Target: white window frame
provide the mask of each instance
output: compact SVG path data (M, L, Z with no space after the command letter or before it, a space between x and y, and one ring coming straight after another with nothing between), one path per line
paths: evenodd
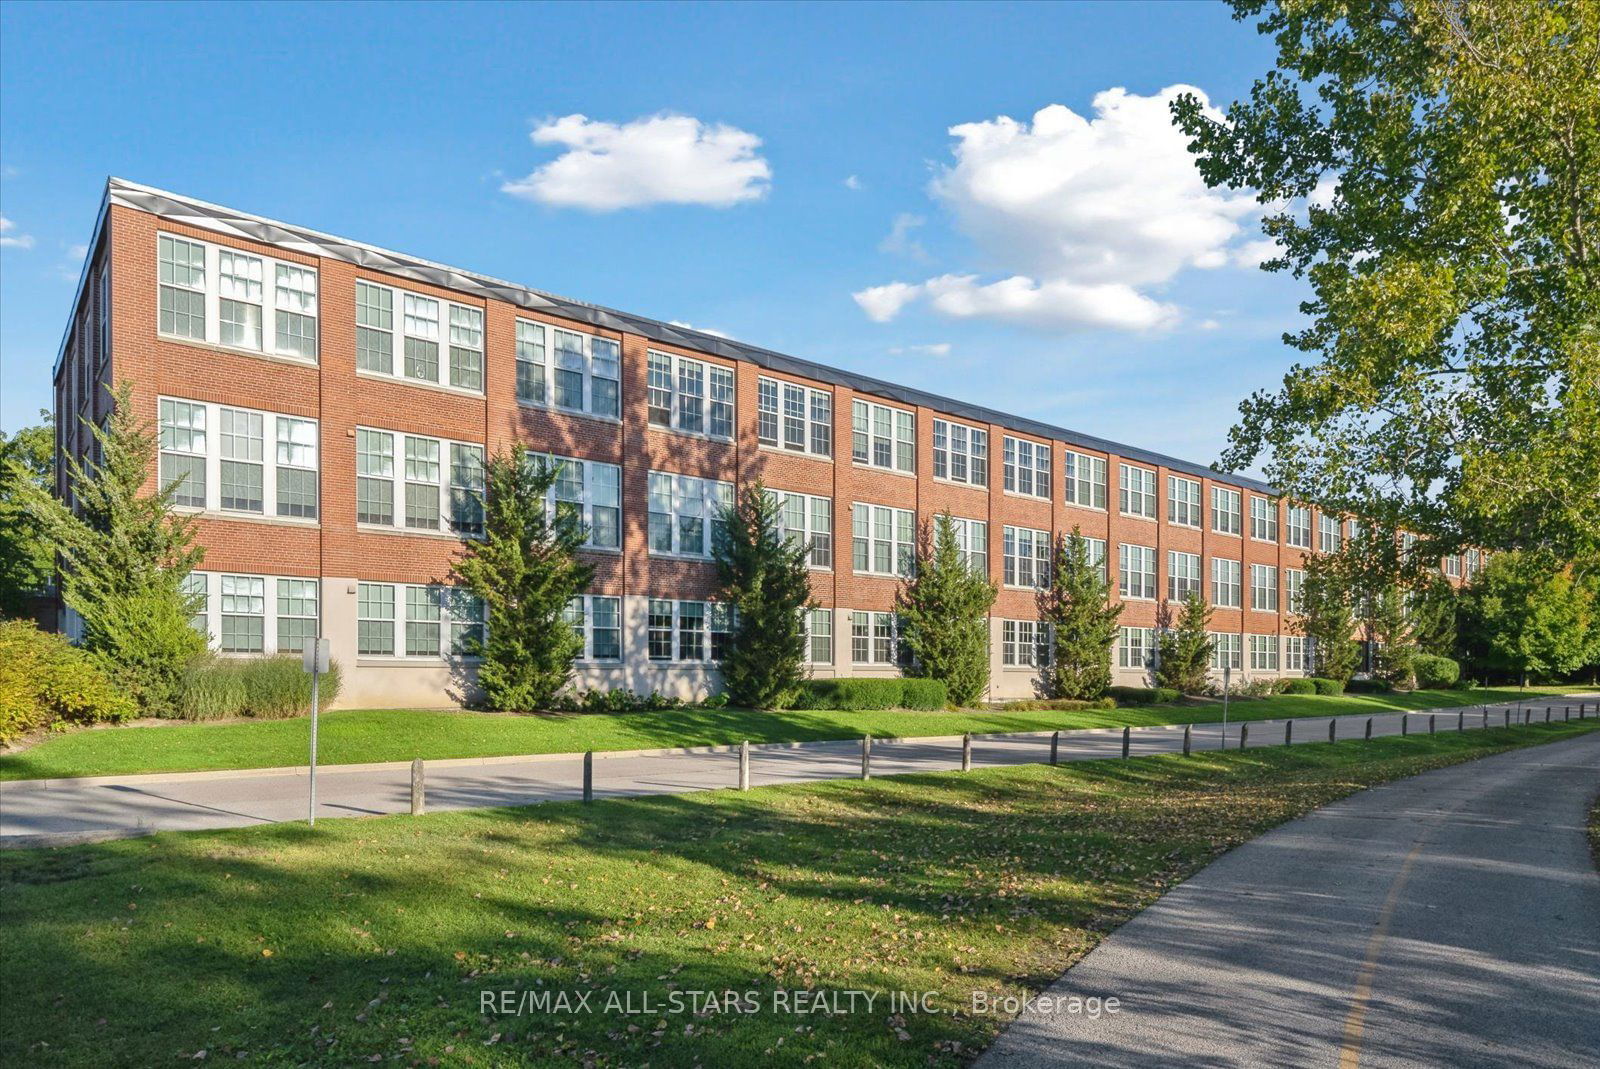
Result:
M1251 563L1250 567L1250 607L1252 611L1277 613L1278 609L1278 591L1277 570L1275 566Z
M1049 531L1009 525L1004 525L1002 534L1003 586L1016 589L1044 589L1049 586L1051 575L1052 536Z
M1003 439L1002 459L1004 492L1015 495L1050 500L1052 492L1052 461L1053 445L1005 435Z
M1131 543L1119 543L1119 565L1118 586L1119 596L1124 600L1153 600L1156 596L1157 583L1156 552L1154 547Z
M587 664L620 665L626 656L621 596L584 594L575 596L569 600L564 616L580 637L584 643L574 662ZM596 653L596 635L598 631L616 632L616 654L603 656ZM608 610L607 618L614 621L614 626L599 627L596 622L599 616L596 610L602 608Z
M830 608L811 608L803 611L803 623L806 639L805 663L815 665L832 665L835 657L834 644L834 610ZM819 640L823 645L827 655L821 658L817 657Z
M1252 671L1278 672L1280 655L1278 639L1277 635L1250 634L1248 638L1248 648L1249 666Z
M1156 634L1154 628L1134 627L1125 626L1120 628L1117 644L1117 667L1120 669L1146 671L1153 665L1156 652Z
M858 466L916 475L916 415L913 411L857 398L852 400L852 461ZM881 450L886 450L890 462L882 464L878 459Z
M826 459L832 459L833 423L833 394L829 391L762 375L758 379L757 402L757 442L762 447ZM803 422L802 446L791 445L796 420ZM792 413L793 406L797 399L803 400L804 412L803 420Z
M1304 674L1308 669L1306 656L1307 650L1306 640L1303 636L1291 635L1284 635L1282 639L1281 649L1282 667L1283 672L1296 672Z
M808 546L808 565L815 570L831 570L833 566L833 502L831 498L781 490L769 490L777 506L779 532L785 536ZM790 524L791 512L799 510L801 523L795 527Z
M681 557L709 559L718 538L720 509L732 505L734 498L733 483L652 470L648 474L648 494L647 545L650 556ZM700 520L698 544L692 544L684 522ZM667 547L657 547L657 536L664 532L667 537Z
M714 635L724 635L723 646L725 650L732 632L732 614L722 602L694 599L668 599L651 597L646 604L646 654L648 662L653 665L676 664L716 665L720 660L714 656L717 644ZM661 629L655 623L657 607L670 605L672 625L670 636L671 652L669 657L654 656L650 643ZM700 648L698 656L685 656L686 639L697 635ZM699 627L685 626L699 620Z
M517 401L521 405L612 422L621 422L621 341L564 325L556 325L518 317L516 323ZM558 403L557 372L575 373L579 376L579 402L576 406ZM557 346L564 335L578 340L579 348L575 352L575 366L566 366L559 357ZM611 395L616 399L615 413L597 409L596 398ZM542 396L524 396L524 380L528 384L543 383ZM610 383L610 389L597 390L596 383ZM574 352L563 348L560 353Z
M1318 514L1318 551L1322 553L1336 553L1340 551L1343 541L1343 524L1335 517L1325 514Z
M357 660L373 660L411 662L424 661L478 661L478 656L454 652L467 631L478 630L482 637L487 637L487 610L485 605L462 588L437 585L375 582L360 581L358 585L357 616ZM362 652L361 623L386 623L390 625L391 652ZM430 653L410 653L410 623L438 626L437 651ZM392 593L392 616L387 619L363 614L362 606L366 603L368 590L382 590L386 588ZM434 605L423 610L436 615L418 614L413 620L412 601L413 590L423 602L433 601Z
M850 614L851 638L851 663L855 665L884 666L895 667L900 664L899 621L895 613L891 612L852 610ZM858 657L858 640L865 641L866 658ZM864 621L866 626L864 635L859 631Z
M1052 662L1053 646L1049 622L1034 620L1002 619L1001 626L1002 667L1013 668L1036 669L1046 667Z
M1127 463L1120 463L1119 468L1119 510L1122 515L1155 520L1157 514L1156 471Z
M355 498L360 501L360 480L390 483L390 523L358 519L357 526L361 529L428 535L434 534L465 538L480 535L482 530L482 502L485 449L482 444L411 433L383 427L357 425L356 478ZM406 484L438 488L438 522L433 526L411 526L406 523ZM389 474L361 474L363 435L388 436ZM407 439L415 440L420 446L430 444L437 449L437 472L432 478L410 477L407 466L409 452ZM459 524L455 505L458 500L462 503ZM457 465L457 455L477 460L465 459Z
M1459 555L1452 555L1442 559L1442 573L1446 576L1452 578L1460 578L1462 573L1461 563L1461 559Z
M1242 533L1242 495L1240 491L1227 488L1214 486L1212 490L1211 515L1211 528L1213 532L1237 537Z
M1312 548L1312 535L1311 512L1309 507L1290 504L1285 507L1285 541L1287 545L1308 550Z
M558 514L558 505L575 505L585 534L584 548L594 550L620 552L623 520L620 466L598 461L527 451L524 455L526 463L555 465L562 469L545 497L551 518ZM558 496L571 484L565 473L568 468L577 472L577 480L582 486L581 501ZM595 521L604 509L615 514L615 524L611 526ZM601 538L602 533L608 531L611 537Z
M653 429L724 441L733 440L735 425L735 371L728 366L651 348L647 353L647 423ZM696 384L700 387L697 395L690 387Z
M1205 594L1204 581L1201 574L1202 559L1200 554L1181 551L1169 550L1168 559L1168 578L1167 595L1169 600L1176 602L1184 602L1190 592Z
M936 418L933 422L932 457L934 479L981 488L988 488L988 430L952 420Z
M320 346L320 276L316 267L168 231L157 230L155 255L158 292L155 326L158 338L183 342L199 342L238 353L270 357L316 365ZM248 295L241 303L259 308L259 345L244 345L222 342L221 300L237 300L237 296L223 297L221 266L223 255L259 264L261 279L250 278L260 286L259 300ZM200 336L162 329L160 309L162 289L202 295L203 319ZM177 242L201 248L204 269L198 287L169 278L162 261L163 242ZM312 352L308 354L277 346L279 311L311 318ZM304 303L302 289L280 281L280 265L292 275L309 277L309 304Z
M259 517L316 527L320 522L320 425L316 419L166 395L157 397L157 438L159 455L201 459L204 473L204 505L177 504L173 507L184 512L211 513L227 517ZM224 409L261 420L261 458L237 462L259 464L262 470L262 506L261 510L222 509L221 475L224 458L222 433ZM312 471L315 493L312 505L314 514L307 517L281 511L278 490L280 468L297 472ZM179 405L190 406L203 412L203 427L189 428L167 424L167 413ZM291 435L303 424L311 427L311 442L283 441L279 436L286 427ZM178 447L177 438L184 434L200 437L199 449ZM280 460L283 445L289 445L289 461ZM164 466L158 458L158 479L165 480Z
M852 534L852 570L857 574L899 577L910 577L915 566L916 546L916 514L911 510L859 502L851 504ZM889 569L879 568L879 557L887 551L890 561Z
M1174 525L1198 529L1202 526L1201 483L1197 480L1168 474L1168 522Z
M321 617L322 603L321 580L311 576L264 575L250 573L195 570L185 578L184 593L200 597L203 601L190 621L206 638L208 646L221 655L248 657L298 651L282 643L280 623L290 620L312 620L312 638L322 633ZM245 613L236 612L225 614L257 616L262 620L262 649L255 651L226 651L221 648L224 580L248 580L261 583L262 611ZM310 584L312 608L311 614L284 612L284 592L293 589L283 584ZM306 600L289 594L287 601Z
M1251 536L1253 540L1277 544L1279 528L1277 502L1270 498L1252 494L1249 498Z
M1243 669L1243 637L1241 633L1215 632L1210 634L1213 644L1211 663L1212 669L1221 672L1225 667L1237 670Z
M950 515L950 519L961 560L973 573L987 577L989 560L988 545L988 521L971 519ZM937 522L936 518L934 534L937 540Z
M1243 592L1242 585L1242 565L1240 561L1226 558L1216 557L1212 559L1212 593L1211 604L1218 608L1241 608Z
M1080 507L1102 511L1106 510L1107 494L1107 462L1105 458L1068 449L1065 453L1064 480L1064 499L1066 503Z
M1286 611L1293 613L1299 613L1302 607L1303 591L1306 573L1304 569L1284 568L1284 607Z

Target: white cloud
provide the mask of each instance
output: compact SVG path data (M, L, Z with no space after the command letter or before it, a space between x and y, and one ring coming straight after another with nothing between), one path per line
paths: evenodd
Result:
M1198 324L1199 329L1203 331L1213 331L1219 329L1221 325L1217 319L1213 318L1207 318Z
M1170 326L1181 317L1178 309L1148 294L1186 269L1217 269L1235 261L1246 223L1260 211L1252 195L1209 190L1202 180L1187 149L1185 136L1172 123L1168 105L1180 94L1193 91L1205 104L1205 93L1176 84L1147 97L1114 87L1095 96L1089 118L1056 103L1039 110L1028 123L1004 117L952 127L954 162L941 170L929 187L999 279L982 283L974 274L941 276L907 290L873 287L855 296L872 317L885 322L919 296L944 315L987 318L1057 330L1103 327L1140 330Z
M911 231L926 224L926 217L904 212L897 215L893 221L890 232L879 244L878 249L883 252L898 255L903 255L919 261L926 261L929 257L921 244L910 237Z
M35 241L32 235L27 234L15 233L15 222L0 215L0 247L20 248L25 250L33 248Z
M950 343L945 342L941 343L934 343L892 347L887 350L892 355L920 355L942 357L950 354L952 347Z
M757 136L727 125L703 123L695 117L665 114L640 118L625 124L607 123L576 114L545 121L529 135L535 144L564 146L563 154L522 178L503 183L502 192L548 204L602 212L662 203L693 204L722 208L763 197L769 188L772 168L757 152L762 143Z
M669 320L669 325L717 337L731 339L732 336L722 331L710 328L695 326L685 321L673 320Z
M848 189L854 191L858 191L864 188L863 183L857 175L851 174L844 179L842 184Z
M851 295L871 320L882 323L890 321L898 315L905 305L916 299L922 293L922 286L900 282L894 282L865 289Z

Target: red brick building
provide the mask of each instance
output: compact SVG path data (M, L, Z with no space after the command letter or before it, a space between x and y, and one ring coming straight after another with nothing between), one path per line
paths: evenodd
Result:
M894 595L919 527L944 511L957 518L969 552L1001 589L992 622L992 697L1033 693L1037 579L1052 537L1078 527L1104 555L1116 596L1126 603L1116 663L1119 682L1142 680L1159 601L1195 584L1216 607L1217 659L1247 677L1303 673L1304 657L1287 613L1306 553L1347 532L1344 523L1276 501L1269 486L1165 456L126 182L110 179L54 378L59 452L82 456L93 441L83 422L105 419L111 384L131 383L133 403L160 433L161 457L150 484L180 479L179 506L195 512L206 559L192 583L206 604L196 621L224 654L290 651L320 632L345 667L344 705L446 705L470 692L473 667L451 649L479 620L479 608L449 589L451 562L480 522L473 503L483 456L519 447L564 460L554 503L583 513L597 575L571 617L586 635L579 685L698 694L714 688L723 621L711 595L710 529L715 506L757 476L783 495L786 526L814 540L809 652L816 675L895 674Z

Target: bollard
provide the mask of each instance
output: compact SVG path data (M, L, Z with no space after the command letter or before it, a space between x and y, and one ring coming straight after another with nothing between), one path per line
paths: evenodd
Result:
M1436 718L1435 714L1430 714L1429 721L1429 734L1433 735L1435 732L1436 723L1435 725Z
M1130 727L1125 726L1123 731L1122 740L1122 752L1121 756L1125 759L1129 757L1130 745Z
M1187 757L1191 754L1191 726L1186 724L1184 727L1182 754Z
M972 766L972 741L970 733L964 733L962 744L962 771L970 771Z
M1531 725L1531 719L1532 711L1531 707L1524 710L1524 725Z
M1487 708L1485 707L1482 717L1482 729L1487 730L1488 715Z
M1462 710L1458 710L1458 733L1463 732L1464 730L1464 709Z
M749 763L750 753L748 739L741 742L739 753L739 765L738 778L740 791L748 790L750 786L750 767Z
M1292 745L1292 721L1285 721L1285 734L1284 745L1287 746Z
M870 779L871 741L871 735L864 735L861 742L861 774L860 778L864 781Z
M1551 722L1552 707L1547 705L1545 708L1545 723L1548 724Z
M1372 737L1373 723L1372 718L1369 717L1366 721L1365 730L1365 740L1370 741Z
M1240 740L1239 747L1242 751L1246 747L1248 735L1248 724L1241 724L1240 731Z
M1059 743L1060 739L1060 732L1058 730L1052 734L1050 752L1050 763L1053 767L1058 764Z
M1328 728L1328 740L1331 744L1336 741L1336 736L1337 720L1330 718Z
M1571 717L1571 706L1569 705L1564 707L1564 721L1570 721Z
M425 807L423 768L423 762L419 757L412 761L411 772L411 815L420 815L424 813Z
M1511 711L1508 707L1504 712L1504 727L1509 729L1511 718Z
M1401 732L1402 736L1408 736L1408 730L1409 720L1407 714L1401 714Z
M583 802L588 803L593 802L593 762L594 758L593 751L586 751L584 755L583 770Z

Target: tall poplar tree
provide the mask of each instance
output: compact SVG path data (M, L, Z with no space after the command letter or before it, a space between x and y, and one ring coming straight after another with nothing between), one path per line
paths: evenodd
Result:
M1041 622L1051 625L1053 649L1049 662L1041 671L1041 680L1049 697L1074 699L1094 699L1103 696L1110 684L1112 648L1117 641L1122 604L1109 604L1109 586L1101 565L1091 562L1087 543L1076 526L1071 534L1057 540L1052 558L1049 585L1040 591L1037 599Z
M987 689L989 679L990 645L989 613L998 592L987 576L977 573L962 559L951 516L947 513L937 516L932 533L923 533L914 574L905 581L896 599L901 622L901 639L911 654L911 663L905 674L944 681L951 701L958 705L970 705Z

